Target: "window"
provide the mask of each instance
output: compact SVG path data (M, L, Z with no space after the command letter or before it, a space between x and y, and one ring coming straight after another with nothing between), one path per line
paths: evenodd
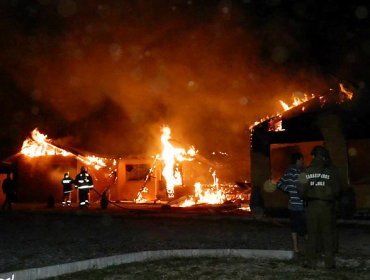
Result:
M126 167L126 171L127 181L144 181L149 171L150 167L148 164L127 164Z

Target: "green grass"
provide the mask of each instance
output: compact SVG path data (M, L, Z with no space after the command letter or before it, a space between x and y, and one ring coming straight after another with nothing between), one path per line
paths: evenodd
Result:
M338 268L334 270L327 270L323 268L313 269L303 268L298 261L256 260L250 260L242 258L173 258L114 266L99 270L91 270L53 278L53 279L64 280L74 279L75 280L111 279L115 280L132 279L138 280L145 279L187 279L191 280L212 279L246 279L250 280L257 279L271 279L298 280L313 279L317 280L366 279L370 279L370 268L361 266L357 267L350 267Z

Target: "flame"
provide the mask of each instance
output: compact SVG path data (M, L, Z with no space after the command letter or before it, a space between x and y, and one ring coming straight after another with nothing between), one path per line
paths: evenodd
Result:
M47 138L47 136L39 132L38 128L35 128L31 133L31 137L29 137L24 141L21 149L21 153L31 158L35 157L48 156L58 155L67 156L74 156L86 165L90 166L94 166L95 169L99 169L108 165L106 163L107 159L94 156L90 156L76 155L72 153L58 147L52 144L50 139ZM113 165L116 165L116 162L114 160Z
M49 139L47 139L47 135L41 134L37 128L35 128L32 132L30 137L26 139L23 143L21 150L21 153L29 157L35 157L53 155L57 155L68 156L72 155L71 153L64 150L51 144Z
M298 98L300 97L293 96L293 101L291 106L287 105L284 101L280 100L279 101L285 112L286 111L290 110L290 109L295 107L312 99L315 98L315 95L311 95L310 97L306 94L305 93L303 98Z
M212 175L213 179L213 183L211 186L203 185L199 182L195 183L194 186L194 196L187 199L182 203L181 202L180 207L186 207L201 203L212 204L222 204L226 200L226 196L224 192L220 187L218 182L219 180L216 176L216 171L213 171Z
M342 83L339 84L341 92L345 94L346 97L350 100L351 100L353 96L353 92L350 91L345 88L344 87Z
M108 159L104 158L102 158L92 155L94 156L82 156L80 155L76 157L81 160L85 165L94 166L95 169L98 170L103 167L105 167L108 165L104 162ZM116 165L115 161L114 162Z
M279 100L280 104L283 108L284 112L313 99L317 97L322 107L327 101L326 96L321 95L317 96L313 94L311 94L311 96L304 94L304 98L300 98L293 96L293 100L292 105L289 106L288 104L281 100ZM349 100L352 100L354 93L345 88L343 84L339 82L340 93L344 94L345 98ZM261 118L259 121L255 121L252 125L249 126L249 130L253 132L254 127L267 120L278 116L281 114L279 113L275 114L277 115L271 117L267 116L265 118ZM303 106L301 108L302 111L305 111L307 107ZM344 102L343 98L338 102ZM338 91L335 92L338 93Z
M192 146L187 152L182 148L176 148L170 143L171 135L171 131L169 127L165 126L162 130L161 142L163 147L161 158L163 160L164 166L162 173L166 181L166 188L168 197L174 197L174 187L182 185L182 178L180 162L186 160L191 161L197 152Z
M161 155L156 155L152 166L149 172L148 177L156 167L157 160L159 160L163 163L162 174L166 181L166 189L168 197L174 197L174 188L183 184L182 177L181 167L180 163L185 160L191 161L198 152L193 146L186 151L182 148L176 148L170 143L171 135L171 131L169 127L163 127L162 130L161 140L163 148ZM181 202L176 204L181 207L187 207L198 204L221 204L226 201L247 200L246 194L241 193L237 185L220 185L216 172L211 167L210 172L213 178L213 185L206 184L202 185L200 182L194 183L194 195L189 195ZM142 203L147 201L142 194L148 191L144 183L143 188L139 191L135 200L136 203ZM226 155L226 153L220 153Z
M280 100L279 101L284 110L285 111L286 111L290 109L289 105L287 105L284 101Z
M149 172L148 172L144 181L144 184L137 194L137 196L135 200L134 198L135 203L144 203L148 200L143 197L143 193L147 193L149 190L147 186L146 185L150 178L154 177L154 174L156 167L157 160L160 158L157 154L154 158L154 160L151 167L150 166Z
M271 119L268 123L268 131L273 131L278 132L285 131L285 129L283 127L283 123L281 118L273 118L275 119Z

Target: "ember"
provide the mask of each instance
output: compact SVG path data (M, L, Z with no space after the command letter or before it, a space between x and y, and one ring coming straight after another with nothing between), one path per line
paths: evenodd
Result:
M341 92L344 93L347 98L347 99L351 100L353 96L353 92L350 91L344 87L342 83L339 84Z

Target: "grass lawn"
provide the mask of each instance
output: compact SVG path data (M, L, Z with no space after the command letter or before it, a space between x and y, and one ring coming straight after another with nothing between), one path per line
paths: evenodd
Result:
M369 262L363 261L347 264L343 263L334 270L327 270L321 267L314 269L303 268L299 260L286 261L272 260L262 260L238 258L175 258L152 261L141 262L109 267L101 270L91 270L53 278L54 279L65 280L69 279L80 280L84 280L101 279L106 280L135 279L187 279L191 280L208 279L274 279L295 280L314 279L318 280L325 279L370 279L370 271Z

